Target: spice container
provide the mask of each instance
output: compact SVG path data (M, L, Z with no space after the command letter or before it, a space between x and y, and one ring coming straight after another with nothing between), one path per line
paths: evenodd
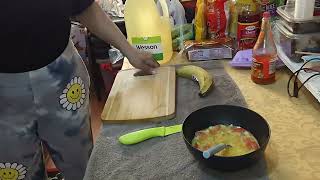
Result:
M293 6L281 6L277 8L277 12L279 15L280 23L290 31L290 32L295 34L312 33L320 32L320 16L315 16L312 18L308 20L298 20L294 18L294 11L295 7ZM319 7L316 7L314 12L318 11Z
M297 54L296 51L305 52L307 52L320 53L320 32L316 33L304 34L294 34L289 31L280 23L278 23L282 21L277 21L274 30L274 40L278 47L281 47L282 51L284 52L286 56L294 62L302 62L301 58L304 54Z

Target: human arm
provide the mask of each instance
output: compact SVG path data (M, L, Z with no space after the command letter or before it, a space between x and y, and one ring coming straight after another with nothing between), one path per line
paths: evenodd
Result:
M129 44L125 37L116 25L112 21L96 2L93 2L91 5L75 17L78 21L86 27L93 33L98 36L102 40L111 44L121 51L128 59L131 64L135 67L142 70L146 73L151 74L153 70L160 65L155 61L150 53L144 52L136 49Z

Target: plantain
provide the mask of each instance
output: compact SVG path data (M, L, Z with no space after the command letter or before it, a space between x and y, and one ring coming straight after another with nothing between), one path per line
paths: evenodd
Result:
M214 86L214 80L212 75L210 74L204 69L200 67L192 65L186 65L188 66L183 66L179 68L178 68L176 72L179 77L181 77L193 80L197 82L198 82L199 88L199 95L202 97L206 96Z

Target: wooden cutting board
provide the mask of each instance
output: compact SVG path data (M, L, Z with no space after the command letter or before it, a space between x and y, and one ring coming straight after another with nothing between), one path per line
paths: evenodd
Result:
M159 67L155 75L153 75L134 77L134 73L138 71L135 69L123 70L118 73L116 77L112 88L103 110L101 117L103 121L114 123L122 123L127 122L165 120L173 118L175 115L176 87L176 78L175 67L166 66L168 67Z

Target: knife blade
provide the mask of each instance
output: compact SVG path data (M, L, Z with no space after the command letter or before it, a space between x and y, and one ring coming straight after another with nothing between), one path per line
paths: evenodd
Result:
M120 136L119 139L120 143L127 145L135 144L146 140L151 138L158 137L164 137L173 134L178 133L182 131L182 124L178 125L176 125L167 127L161 126L163 127L158 127L145 129L133 132Z

